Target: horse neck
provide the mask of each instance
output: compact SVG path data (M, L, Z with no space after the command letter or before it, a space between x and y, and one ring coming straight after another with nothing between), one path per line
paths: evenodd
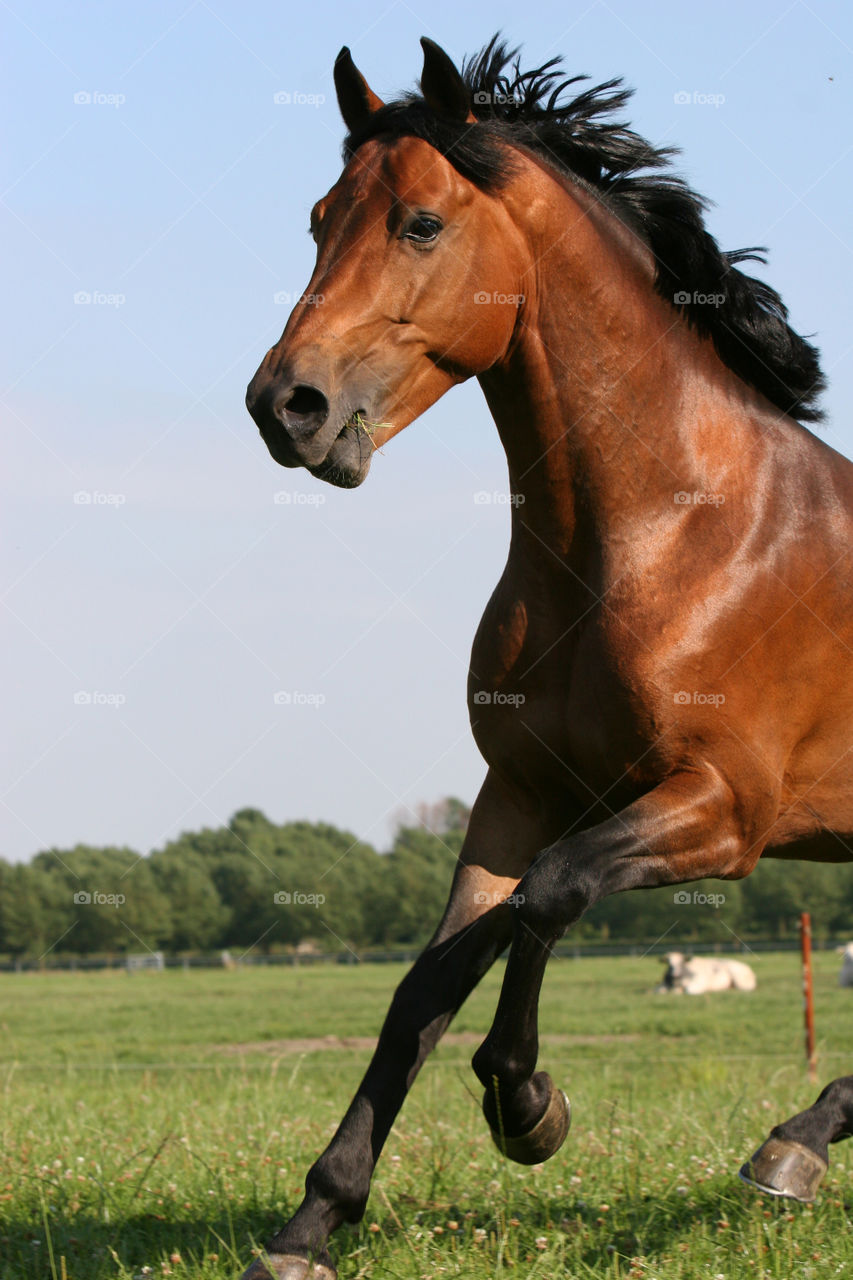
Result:
M529 264L519 287L524 297L514 338L503 361L479 377L507 455L515 522L559 554L568 553L584 520L600 539L607 528L618 536L619 526L672 516L677 494L720 483L732 455L732 433L744 432L751 393L719 360L711 342L697 335L669 302L655 293L653 261L647 248L588 192L571 186L564 192L569 204L552 199L549 218L535 201L537 226L528 228Z

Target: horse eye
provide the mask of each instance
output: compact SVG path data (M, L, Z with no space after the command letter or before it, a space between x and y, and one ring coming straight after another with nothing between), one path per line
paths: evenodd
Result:
M434 241L442 229L442 223L436 218L421 215L414 218L405 231L405 237L417 243L425 244Z

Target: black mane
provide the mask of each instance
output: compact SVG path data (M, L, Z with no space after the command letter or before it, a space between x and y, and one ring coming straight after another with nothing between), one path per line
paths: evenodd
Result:
M677 307L697 331L712 339L720 358L744 381L757 389L782 411L801 421L819 421L823 415L816 402L825 385L816 348L789 327L786 307L776 290L737 269L736 264L748 259L765 261L754 248L724 253L705 227L703 214L708 203L668 168L675 148L656 148L612 115L624 108L633 93L617 78L563 99L565 90L588 77L561 78L559 57L534 70L521 73L518 55L496 36L476 57L465 61L462 72L477 122L476 128L437 114L415 93L377 110L364 127L348 136L343 147L346 160L369 138L415 136L435 147L461 174L484 190L497 190L513 173L512 146L526 148L602 195L609 208L640 234L657 261L655 289ZM694 295L724 295L720 305L693 303ZM689 295L690 302L678 301L679 295Z

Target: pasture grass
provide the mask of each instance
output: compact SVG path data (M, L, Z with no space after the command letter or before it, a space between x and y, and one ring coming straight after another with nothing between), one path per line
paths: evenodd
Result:
M468 1062L493 1013L502 968L499 964L472 997L414 1087L382 1157L363 1224L338 1232L331 1243L341 1278L557 1280L562 1277L667 1280L826 1277L853 1271L849 1207L853 1143L833 1147L831 1168L815 1207L759 1198L736 1180L736 1170L776 1122L811 1102L816 1093L803 1068L799 958L788 954L753 958L759 990L695 998L654 996L660 966L650 959L553 960L543 995L541 1064L571 1096L575 1121L565 1147L548 1164L530 1169L510 1164L493 1147L479 1112L480 1090ZM0 979L0 1077L3 1087L0 1169L0 1277L4 1280L113 1280L169 1275L186 1280L236 1280L256 1245L283 1223L299 1202L305 1171L332 1134L370 1056L366 1038L375 1035L403 965L221 971L3 975ZM853 992L837 988L838 957L816 954L815 979L821 1082L848 1071L853 1048ZM324 1037L353 1037L350 1046L318 1047Z

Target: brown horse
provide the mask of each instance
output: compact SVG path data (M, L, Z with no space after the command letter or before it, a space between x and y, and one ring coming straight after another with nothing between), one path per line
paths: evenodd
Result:
M703 225L702 201L667 169L668 157L611 117L629 97L617 80L567 99L554 62L525 74L496 40L460 73L443 51L426 39L421 94L383 105L342 50L334 73L347 131L344 173L311 214L318 261L306 293L249 386L247 404L275 460L348 488L364 481L373 453L459 381L478 377L507 455L513 503L509 558L474 640L469 687L472 729L488 767L443 916L433 939L395 993L370 1066L334 1138L307 1175L304 1202L245 1277L334 1277L326 1241L338 1224L361 1218L378 1156L410 1084L462 1002L503 949L511 947L494 1024L473 1059L494 1139L513 1160L538 1163L558 1149L569 1127L568 1102L537 1066L537 1000L550 948L590 905L618 891L748 875L761 856L829 861L853 859L853 466L800 424L820 417L814 402L823 385L815 350L789 328L779 295L736 268L750 252L722 253ZM744 1171L774 1192L809 1198L826 1166L826 1146L853 1128L853 1086L836 1080L811 1110L780 1127Z

